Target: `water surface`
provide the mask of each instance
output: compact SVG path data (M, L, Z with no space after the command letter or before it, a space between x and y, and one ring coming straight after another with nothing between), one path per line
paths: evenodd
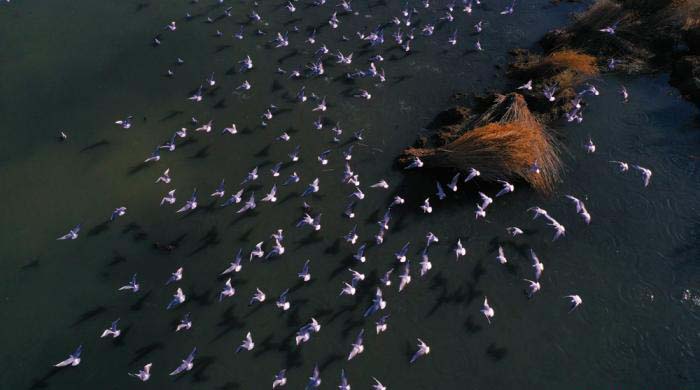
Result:
M378 26L400 12L403 2L353 4L359 14L343 16L338 31L326 25L333 3L317 9L300 3L292 18L279 2L260 2L267 35L258 38L249 24L243 41L231 38L252 8L249 2L230 2L234 17L218 19L224 8L211 2L57 1L45 2L16 1L0 7L0 34L4 43L0 69L2 133L0 148L1 217L0 266L3 353L0 380L4 388L107 389L146 387L228 389L265 388L279 369L288 368L289 389L304 386L314 364L320 364L324 388L337 385L340 369L345 367L354 388L368 388L374 375L391 389L601 389L692 389L700 382L697 360L699 307L698 112L667 85L667 76L624 78L607 76L595 81L602 95L589 100L583 124L553 123L567 146L565 175L555 194L545 198L522 186L490 207L487 220L473 220L478 189L492 194L496 188L479 183L463 187L426 217L417 206L434 192L434 177L394 170L394 159L441 110L454 103L450 95L506 88L503 75L510 48L533 47L543 32L566 23L568 14L582 5L553 6L543 0L521 3L512 17L498 15L507 1L492 0L469 16L455 11L456 22L439 27L432 38L417 37L409 57L394 45L388 27L382 49L361 52L353 33ZM298 187L280 190L278 205L260 204L254 215L240 217L207 197L223 177L232 192L251 168L260 166L262 176L254 192L261 197L273 184L267 170L296 146L301 145L301 163L283 169L281 178L296 170L303 177ZM350 69L366 67L366 58L382 52L388 81L342 79L347 67L327 62L327 77L291 81L274 70L303 67L317 46L303 44L307 28L318 28L317 42L356 56ZM355 298L337 297L354 249L341 239L357 222L361 240L371 241L383 211L395 193L407 198L406 206L395 211L385 243L367 250L368 263L356 267L368 276ZM375 336L372 319L361 320L379 276L394 265L393 253L410 240L414 280L404 292L384 288L390 316L389 332ZM248 264L234 279L237 296L221 304L216 299L224 280L216 278L240 247L247 251L278 228L285 229L287 254L273 261ZM340 183L343 167L340 151L360 127L365 129L365 140L356 145L352 165L367 196L358 206L354 222L341 217L351 187ZM214 121L215 132L196 135L150 167L139 163L192 117ZM292 100L301 85L330 102L325 119L344 128L342 144L333 144L329 130L313 130L316 113ZM302 215L299 191L316 176L322 189L309 203L324 215L321 233L292 227ZM200 189L200 209L184 216L157 204L168 189L177 188L179 206L194 187ZM175 287L163 287L169 273L184 265L187 304L169 313L164 309ZM532 301L525 298L523 278L532 277L527 249L533 248L545 264L541 291ZM524 212L533 205L544 207L567 227L567 238L552 243L550 230ZM417 275L419 253L428 230L441 239L430 252L434 268L424 279ZM640 164L655 171L647 189L636 174L617 175L608 159ZM290 337L314 315L322 324L322 331L298 350ZM175 379L166 376L195 345L201 351L193 372ZM213 71L220 86L197 105L185 99ZM82 343L86 349L80 367L54 372L50 367ZM594 221L585 227L563 194L584 198ZM290 48L272 50L267 43L277 31L291 30L295 24L303 31L290 34ZM351 341L363 326L367 332L365 353L346 363ZM431 344L431 355L409 367L416 336ZM272 303L277 294L292 286L292 311L282 314ZM125 334L114 342L97 337L118 316ZM137 271L143 289L137 296L115 292ZM144 385L125 375L153 361L153 378ZM415 22L432 22L444 13L444 2L434 2L429 11L422 10ZM483 53L473 53L472 26L484 19ZM497 312L490 327L478 311L485 293ZM61 242L54 240L79 222L85 226L78 241ZM247 301L257 286L267 292L270 303L248 308ZM314 282L300 287L295 275L309 258ZM260 115L270 103L284 109L265 127L260 127ZM174 334L173 328L184 312L192 312L193 330ZM468 246L468 257L456 263L450 251L458 237ZM257 346L251 353L233 353L249 329ZM584 305L569 315L564 294L581 294ZM249 53L256 64L253 72L238 74L236 63ZM112 209L126 205L129 213L114 224L104 225ZM173 171L172 187L152 183L167 166ZM111 123L129 114L136 116L132 130L122 130ZM373 94L369 103L346 96L361 87ZM495 261L497 245L504 246L510 265L504 268ZM180 242L170 255L153 249L153 243ZM242 133L229 138L217 132L234 121ZM390 192L367 188L382 177L392 184ZM625 84L633 98L624 105L617 94L618 85ZM321 167L315 155L332 148L329 166ZM591 136L599 150L587 156L581 145ZM505 226L525 228L525 236L508 238ZM254 86L248 93L231 93L246 79ZM161 31L170 19L179 22L176 34ZM458 28L458 47L448 48L447 37ZM270 142L284 130L293 137L288 143ZM61 128L71 136L66 144L55 142ZM162 32L162 46L153 48L150 39ZM168 68L177 74L172 80L163 76ZM190 23L183 19L187 11L196 16Z

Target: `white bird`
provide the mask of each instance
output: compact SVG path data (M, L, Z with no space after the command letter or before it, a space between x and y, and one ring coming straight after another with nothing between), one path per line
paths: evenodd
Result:
M347 359L348 361L353 359L355 357L360 354L364 351L363 339L364 333L364 329L361 329L355 340L355 342L351 344L352 347Z
M165 170L162 175L158 177L158 179L154 182L157 183L162 182L167 184L171 182L170 171L169 167L168 169Z
M568 295L563 297L569 299L571 304L571 309L568 311L571 312L583 303L582 298L578 295Z
M341 369L340 385L338 386L339 390L351 390L351 386L349 383L345 373L344 369Z
M179 213L187 211L194 210L198 207L197 198L197 189L195 188L190 199L186 201L185 205L175 212Z
M262 198L261 201L266 202L271 202L273 203L277 201L277 199L276 195L277 189L276 185L273 185L273 186L268 194L264 195L266 196Z
M393 199L392 203L389 206L390 209L395 206L397 205L401 205L405 203L405 201L402 197L398 196L395 196Z
M203 98L202 94L203 92L203 88L201 84L200 87L198 89L192 96L188 97L188 100L190 100L194 102L201 102Z
M446 198L446 195L439 181L437 183L436 181L437 190L436 195L438 196L439 200L442 200Z
M490 319L494 317L495 315L495 311L488 303L487 297L485 297L483 305L481 310L480 311L486 318L490 325Z
M469 172L467 176L465 178L463 182L467 182L481 175L481 173L477 170L474 168L470 168L468 172Z
M507 227L506 229L509 234L513 237L517 237L516 236L524 233L523 230L517 227Z
M385 309L387 302L383 299L383 295L381 290L378 286L373 299L372 303L364 313L362 316L367 317L371 315L380 310Z
M619 161L608 161L617 165L619 170L619 172L625 172L629 170L629 166L627 163Z
M533 80L529 80L527 83L516 88L519 90L523 89L526 90L530 91L532 90L532 86Z
M66 240L68 239L73 240L77 239L81 228L81 224L78 224L66 234L56 239L59 240Z
M644 186L646 187L649 185L652 174L652 170L642 167L638 165L633 165L634 168L638 170L641 174L643 179Z
M539 291L540 291L541 287L540 283L536 281L534 281L527 279L522 279L525 281L529 283L527 289L528 294L528 298L532 298L535 293Z
M243 207L240 208L236 213L238 214L243 213L247 211L252 210L256 208L255 196L252 192L250 198L246 202Z
M235 288L232 286L231 282L231 278L229 278L225 283L223 288L219 295L219 299L220 303L225 297L230 297L235 295Z
M324 97L318 105L313 109L311 110L314 112L319 111L324 112L328 109L327 108L325 97Z
M132 123L133 115L132 117L131 115L126 118L122 120L118 120L114 122L116 124L120 126L124 129L128 129L131 127Z
M561 237L565 235L565 227L554 219L550 219L551 222L548 225L553 227L555 231L552 241L555 241Z
M461 242L461 239L458 239L457 243L454 249L455 254L456 256L456 260L459 260L460 257L466 256L466 247L465 249Z
M186 313L180 321L175 330L177 332L178 332L184 329L187 330L191 329L192 325L192 322L190 318L190 313Z
M256 291L249 302L249 306L256 302L262 303L266 300L266 296L263 291L256 287Z
M457 185L460 174L459 172L455 174L449 183L448 186L453 192L457 192L458 188L458 185Z
M424 163L422 161L419 157L414 157L414 158L410 164L403 169L412 169L419 168L423 167Z
M145 382L149 380L151 375L150 372L152 365L152 363L148 363L137 373L130 373L127 375L137 378L143 382Z
M372 385L372 389L375 390L387 390L387 387L382 384L379 380L374 377L371 378L376 382Z
M420 267L420 276L423 277L428 271L432 269L432 264L429 260L429 257L427 253L427 250L422 251L421 260L419 263Z
M544 269L544 265L543 264L539 259L534 250L530 249L530 256L533 263L532 266L535 270L535 280L538 282Z
M380 180L380 181L370 186L370 188L380 188L385 189L389 188L389 184L384 180Z
M275 376L272 385L272 389L274 389L278 387L282 387L286 385L287 381L286 374L286 370L282 368Z
M478 192L479 195L482 201L481 206L481 207L484 211L489 205L493 203L493 199L482 192Z
M616 31L618 25L620 21L616 21L613 25L605 27L601 29L598 30L601 32L603 32L612 35L614 35Z
M175 203L176 202L175 191L177 190L170 190L161 200L160 206L161 204L161 206L165 203L171 204L171 205Z
M195 347L187 357L183 360L181 362L179 366L169 374L171 376L179 374L181 373L181 372L193 370L192 369L194 365L194 360L197 352L197 348Z
M426 355L430 353L430 348L425 342L420 339L417 339L418 343L418 349L413 355L410 360L410 364L416 361L419 357Z
M399 275L400 284L399 285L399 292L400 292L411 282L410 267L410 262L406 262L405 265L403 272Z
M347 295L354 296L356 292L355 283L353 280L352 284L348 284L347 282L343 282L344 287L342 288L340 294L338 295Z
M534 213L533 220L538 218L541 215L545 217L546 218L550 217L549 216L547 211L537 206L535 206L530 208L526 211L533 211Z
M217 197L222 198L225 194L225 179L222 179L219 185L212 194L209 195L212 197Z
M176 282L181 280L183 276L183 272L184 268L183 267L179 267L175 272L171 273L171 274L170 278L166 281L166 285L170 284L171 283Z
M497 197L513 192L515 188L512 184L506 181L502 180L497 180L498 182L502 184L502 189L494 196Z
M72 353L70 354L68 358L54 365L54 367L58 367L75 366L79 365L81 361L82 345L79 345L77 349Z
M362 263L366 262L366 258L364 254L366 246L365 244L362 244L358 249L356 253L353 256L354 259Z
M306 260L302 269L302 271L297 274L299 278L301 278L304 282L308 282L310 280L311 276L309 269L310 260Z
M117 328L118 323L120 320L119 318L111 323L110 327L104 330L99 338L103 338L108 336L112 336L112 338L116 338L120 336L121 332L121 330Z
M304 197L313 193L317 193L318 192L320 188L319 183L319 178L315 178L308 186L301 196Z
M427 243L426 244L426 250L432 243L436 243L439 242L439 238L434 234L432 232L428 232L426 236Z
M362 281L365 279L365 275L357 271L352 269L353 268L348 268L348 271L351 272L352 276L352 281L355 282Z
M585 150L590 154L594 153L596 150L596 146L593 142L591 138L589 138L587 142L584 145Z
M233 135L237 134L238 132L235 122L230 127L226 127L222 130L222 134L226 134L227 133Z
M259 176L258 173L258 168L256 165L256 167L251 170L251 171L247 173L246 177L241 183L241 185L244 184L257 180Z
M378 321L375 322L375 327L377 335L378 334L385 332L388 328L388 323L387 323L389 316L390 315L385 315L381 317L380 317Z
M237 353L243 350L251 351L254 348L255 344L252 339L252 337L251 332L247 332L247 333L240 346L236 349L236 353Z
M498 250L498 254L496 258L499 262L501 264L506 264L507 262L507 258L505 257L503 248L499 244Z
M407 242L399 251L394 254L395 258L401 263L403 263L407 261L406 255L408 251L410 243L411 242Z
M242 258L242 249L240 249L235 257L234 261L230 263L229 267L224 270L220 275L223 275L234 272L240 272L242 268L241 262Z
M314 369L313 370L311 378L310 376L306 388L306 390L315 389L319 387L321 383L320 373L319 370L318 365L315 365Z
M290 289L287 289L281 293L276 302L276 306L284 311L285 311L289 310L290 306L290 302L289 302L287 297L289 290Z
M424 213L428 214L432 213L432 208L430 204L430 198L426 198L423 203L420 207Z
M583 218L587 225L591 222L591 217L586 208L584 202L579 199L571 195L565 195L567 198L573 201L576 207L576 212Z
M251 250L249 257L249 261L252 261L253 258L262 258L264 255L264 250L262 249L263 241L261 241L256 244L253 250Z
M130 290L133 292L138 292L140 288L140 286L136 280L137 274L133 274L133 275L129 283L119 288L118 291L125 291Z
M475 212L475 219L481 218L485 218L486 217L486 213L485 211L480 204L477 204L476 206L477 208Z
M320 331L321 327L321 326L316 319L312 317L310 323L306 326L315 333L317 333Z
M395 268L392 268L387 271L384 274L380 279L380 281L383 285L388 286L392 285L391 284L391 274L393 273L394 269Z

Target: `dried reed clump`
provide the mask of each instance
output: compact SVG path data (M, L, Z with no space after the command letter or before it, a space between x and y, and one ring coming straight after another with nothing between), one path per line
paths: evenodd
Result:
M550 54L544 59L543 63L553 67L567 70L571 70L585 76L594 76L598 74L598 68L596 64L596 58L590 55L581 53L574 50L562 50Z
M491 180L510 178L521 179L527 182L539 192L550 193L559 180L562 167L558 152L559 146L556 141L530 112L522 95L513 93L508 95L498 95L493 105L475 124L476 128L466 132L450 143L438 148L408 148L406 155L421 158L429 168L454 168L465 171L472 167L480 171L482 179ZM539 172L532 170L533 166L539 167Z
M515 59L511 64L509 70L510 76L523 81L530 79L535 80L536 84L557 84L560 90L574 87L599 74L596 57L576 50L565 49L552 52L548 55L544 56L530 53L524 50L514 51Z

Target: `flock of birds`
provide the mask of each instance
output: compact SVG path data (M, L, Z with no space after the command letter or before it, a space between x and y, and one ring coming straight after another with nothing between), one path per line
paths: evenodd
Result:
M269 170L269 191L260 198L246 187L261 180L263 173L256 166L243 178L238 189L229 192L224 179L209 195L222 200L221 207L235 207L238 214L248 213L257 208L259 202L276 203L279 189L297 186L303 180L306 184L299 197L303 200L304 212L295 226L300 229L307 227L317 232L322 229L322 212L315 212L306 200L322 190L320 177L304 179L293 169L284 180L279 179L282 170L299 161L301 148L297 145L289 154L289 164L277 163ZM384 82L387 77L377 64L383 62L384 32L393 29L394 42L406 52L411 51L411 43L421 34L426 40L433 35L437 23L451 24L460 8L467 16L480 0L463 0L459 8L455 3L447 4L436 24L415 25L416 16L432 6L428 0L423 0L420 5L404 7L396 17L370 31L359 31L351 38L342 35L343 42L353 39L379 52L369 59L367 69L346 72L345 77L355 79L367 78ZM387 331L390 315L386 314L388 305L381 292L395 284L394 270L398 268L398 292L405 290L412 281L412 262L408 259L409 242L394 254L397 265L385 271L379 280L371 303L363 315L366 319L377 315L374 328L377 334ZM234 276L242 271L244 260L265 259L282 256L286 253L283 229L276 229L267 240L260 241L246 254L241 248L220 275L229 276L220 288L219 301L234 299L237 291L234 285ZM348 65L353 64L353 53L335 52L319 42L314 29L302 43L317 47L306 69L285 70L278 67L277 73L291 79L310 80L325 74L324 63L334 60L337 64ZM351 143L342 153L345 167L340 181L353 189L344 214L349 220L355 217L355 206L366 197L360 185L359 175L351 166L353 147ZM327 5L324 0L313 0L312 6L328 8L328 24L334 30L343 24L342 19L356 15L349 0L342 0L338 5ZM441 200L447 197L447 192L457 192L459 185L477 179L481 174L475 167L455 175L445 188L438 180L436 187L436 198ZM499 180L501 188L493 197L478 191L481 202L476 205L475 219L485 218L487 209L496 199L515 192L515 185L505 180ZM372 241L380 246L389 230L393 211L398 207L406 207L404 198L396 195L378 222L379 228ZM545 267L532 248L529 252L533 275L530 279L524 279L527 296L532 299L541 288L540 280ZM188 128L181 128L165 144L157 145L144 163L153 164L161 160L161 151L174 152L177 148L177 140L191 136ZM343 238L350 246L358 245L352 257L360 268L366 263L367 243L359 244L358 228L356 224ZM565 236L566 228L546 210L536 206L528 209L536 220L541 216L553 230L553 241ZM325 113L328 109L326 98L311 93L307 96L306 87L302 85L296 96L301 111L309 99L315 102L312 112ZM434 233L428 231L418 264L420 277L425 275L433 268L428 253L430 246L440 241ZM296 332L295 344L300 347L321 330L321 324L313 317ZM367 276L362 272L349 267L349 280L342 283L340 295L355 295L360 283ZM168 375L174 376L192 370L197 360L197 348L193 348L190 353L173 366ZM588 84L574 101L574 111L567 114L568 121L581 120L581 100L586 95L599 95L598 89ZM248 18L257 36L265 36L263 19L257 10L258 4L253 2ZM352 360L363 353L365 329L362 329L350 346L346 360ZM213 72L188 100L196 104L204 99L206 89L215 86L217 82ZM566 195L585 224L591 223L591 216L583 200L571 195ZM174 310L188 301L182 288L176 287L171 301L163 304L164 310ZM183 213L197 209L199 194L196 188L176 212ZM76 366L81 363L82 345L54 367ZM409 359L413 363L432 352L430 346L419 338L415 352ZM292 40L287 33L278 32L273 40L269 42L270 50L288 46ZM293 303L288 288L277 297L275 304L279 310L288 311ZM133 274L132 278L117 291L138 294L141 289L138 274ZM480 311L489 325L494 320L496 311L485 295ZM164 34L176 34L178 26L174 20L165 26L164 31L153 39L154 47L165 43ZM256 346L252 332L247 332L236 352L252 351ZM184 267L178 267L167 279L165 286L175 286L184 279ZM116 319L98 336L116 338L122 334ZM160 202L161 207L173 206L178 200L175 189L168 189ZM128 374L142 381L149 381L153 363L147 363L141 370ZM239 73L243 75L255 69L252 56L246 55L239 63ZM271 124L278 107L272 103L261 115L263 127ZM195 132L209 133L215 128L212 120L202 123L192 117ZM267 295L262 288L256 288L249 301L250 306L267 302ZM303 284L311 280L311 262L307 259L297 276ZM287 385L286 369L282 369L273 376L272 389ZM318 364L309 378L307 389L317 388L322 383ZM189 312L177 323L176 332L189 330L194 324ZM467 255L467 249L459 238L452 246L456 261ZM173 179L171 170L166 168L154 182L159 185L170 185ZM642 177L644 186L649 185L652 174L651 170L637 165L631 165ZM571 312L584 302L578 294L565 295ZM76 240L79 236L82 225L78 225L57 240ZM322 166L327 165L333 152L325 149L315 157ZM279 12L298 13L296 0L284 3ZM127 207L116 207L109 218L112 222L126 215ZM380 180L368 187L375 191L386 190L392 186L385 180ZM130 129L134 124L132 115L114 122L122 128ZM350 390L350 383L343 369L340 374L340 390ZM433 212L430 196L417 206L427 214ZM334 142L340 142L342 130L337 122L331 130ZM621 173L629 172L630 164L620 161L611 161ZM213 24L232 15L232 7L223 9L223 17L215 20L208 16L207 22ZM371 99L372 92L361 88L353 95L360 99ZM501 265L508 262L504 249L499 245L496 259ZM239 133L235 123L220 130L225 136ZM523 234L523 229L510 225L505 231L513 237ZM424 163L416 157L405 169L420 169ZM447 43L453 47L457 42L457 28L453 28ZM323 117L313 122L313 129L322 130L327 123ZM506 16L513 13L516 5L514 1L499 14ZM556 87L545 87L543 94L553 99L556 92ZM589 154L597 150L591 139L583 146ZM380 390L388 388L374 377L373 390ZM249 91L253 87L247 80L235 89ZM275 139L287 143L292 137L284 132ZM233 39L244 39L246 31L243 25ZM483 30L484 24L481 20L473 27L478 34ZM360 130L353 135L353 141L361 141L364 133ZM531 81L517 89L533 89ZM478 39L475 44L476 50L485 50ZM167 75L175 78L175 72L168 68ZM67 139L67 135L61 131L61 139ZM194 19L188 13L185 20ZM300 29L294 26L293 31L298 33ZM218 29L215 35L223 36ZM625 100L629 97L624 89Z

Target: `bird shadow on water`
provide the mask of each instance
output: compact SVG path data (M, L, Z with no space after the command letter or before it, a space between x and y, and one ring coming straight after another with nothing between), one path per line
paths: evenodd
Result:
M500 361L506 357L508 351L507 348L503 347L498 347L495 343L491 343L487 348L486 351L486 355L496 362Z
M143 307L145 303L152 293L152 289L148 291L135 302L135 303L130 306L130 310L133 311L140 311Z
M332 354L323 360L323 361L319 366L319 371L323 371L327 368L332 364L336 362L343 361L344 357L343 355L337 354Z
M127 261L127 259L117 251L113 251L113 256L112 261L107 264L111 267Z
M134 356L129 363L130 366L141 360L152 353L158 350L162 350L165 346L165 344L161 342L153 342L143 347L139 348L134 351Z
M71 327L75 327L87 321L97 317L103 313L107 311L107 307L103 306L98 306L94 308L87 311L80 315L76 321L74 321Z
M208 157L209 153L210 145L206 145L198 150L194 155L190 156L191 159L203 159Z
M151 164L144 162L142 162L138 164L129 168L128 173L129 176L133 175L139 172L149 166Z
M100 147L109 145L109 141L108 141L104 139L84 147L79 151L82 153L96 149Z
M95 236L100 234L108 230L109 228L109 221L105 221L95 226L88 231L88 236Z
M234 390L239 389L241 388L240 384L236 382L229 381L216 388L219 390Z
M40 264L39 259L34 259L21 266L20 269L22 271L30 270L31 269L38 268Z
M469 315L466 319L464 323L464 327L466 332L470 334L475 334L481 331L483 328L475 322L473 316Z
M216 226L212 226L209 230L200 240L200 245L187 255L189 257L195 255L212 246L219 245L220 241L218 229Z
M210 342L210 344L215 342L219 340L231 332L238 329L242 329L245 325L245 323L239 320L234 314L235 305L230 305L222 314L222 320L216 325L222 329Z
M31 386L29 388L30 390L48 388L49 386L48 380L55 376L59 372L61 371L61 368L52 368L45 374L42 377L34 379Z

